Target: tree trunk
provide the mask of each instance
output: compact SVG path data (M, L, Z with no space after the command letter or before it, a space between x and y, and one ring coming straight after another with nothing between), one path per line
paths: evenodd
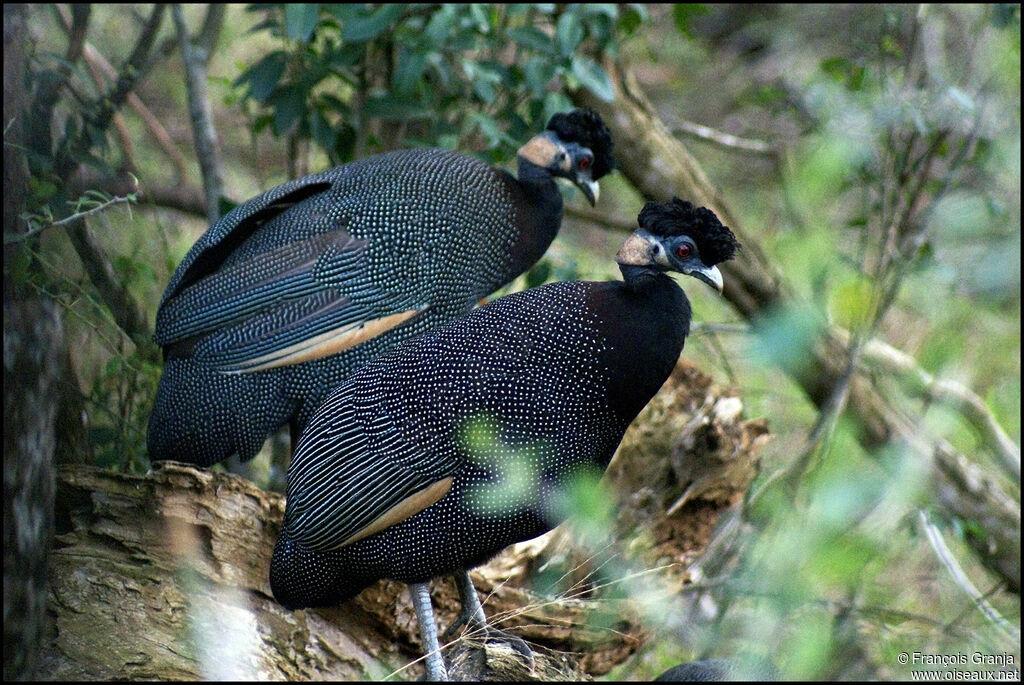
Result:
M27 8L24 4L4 4L4 236L4 439L4 680L30 680L37 677L36 666L45 621L47 562L53 522L54 472L53 465L55 405L53 396L58 350L63 344L62 326L53 302L38 295L27 282L31 266L27 252L16 242L7 242L7 237L24 234L26 227L20 216L26 209L25 200L29 195L28 172L24 155L24 130L28 108L24 77Z

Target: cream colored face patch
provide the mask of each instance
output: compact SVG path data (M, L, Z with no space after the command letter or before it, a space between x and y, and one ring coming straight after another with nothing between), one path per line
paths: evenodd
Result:
M564 172L569 172L571 168L571 160L569 155L558 145L545 136L536 136L529 141L519 149L518 154L531 163L544 168L549 168L556 160L558 155L563 155L557 166Z
M433 484L403 500L388 510L368 525L342 542L339 547L343 547L397 524L427 508L439 500L450 491L453 480L451 476Z
M396 327L424 309L420 308L408 310L366 322L349 324L302 341L291 346L241 363L245 368L232 370L233 373L247 373L307 362L329 356L351 348Z
M652 263L653 244L643 235L641 231L636 231L630 236L618 251L615 258L617 263L624 265L646 266Z

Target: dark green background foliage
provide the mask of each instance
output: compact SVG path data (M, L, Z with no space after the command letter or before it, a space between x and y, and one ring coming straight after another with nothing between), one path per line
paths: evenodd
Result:
M553 114L571 107L563 89L585 87L604 99L612 99L612 84L597 60L604 54L617 54L618 42L643 22L644 8L594 4L571 5L557 10L555 5L383 5L372 8L359 5L288 4L283 7L253 6L248 9L262 18L254 29L269 32L281 45L244 70L233 83L264 108L255 120L255 131L270 127L276 135L292 134L314 141L334 164L352 160L356 154L357 132L373 120L399 126L403 144L461 148L470 138L482 140L493 161L504 161ZM364 153L383 150L392 141L370 136ZM552 25L550 34L541 28Z

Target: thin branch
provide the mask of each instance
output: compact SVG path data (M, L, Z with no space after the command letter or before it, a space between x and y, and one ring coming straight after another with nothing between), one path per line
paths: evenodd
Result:
M752 333L751 326L744 324L720 324L701 322L692 322L690 329L690 334L707 334L711 335L719 333L729 333L748 334Z
M809 598L806 602L831 610L849 611L890 623L915 622L938 629L945 633L964 636L968 634L964 629L955 629L950 625L931 616L881 606L867 605L821 598ZM774 600L780 599L780 595L726 576L707 579L684 585L678 591L686 594L727 587L730 594Z
M206 86L206 66L209 56L205 49L192 42L181 4L173 4L172 11L184 63L190 115L197 154L202 174L206 203L206 216L211 225L220 218L219 200L222 194L221 165L217 148L216 132L213 123L212 109L210 104Z
M38 154L49 157L51 153L52 138L51 125L54 110L61 91L67 84L72 72L72 66L81 56L91 14L91 6L87 4L72 4L72 16L66 27L68 42L62 63L58 64L56 70L56 78L41 78L30 110L32 114L29 122L30 138L27 142Z
M23 233L13 235L5 235L3 244L8 244L23 241L52 227L65 226L84 218L104 211L112 206L120 204L131 204L137 201L134 196L125 196L123 197L114 197L91 209L78 212L60 220L43 223Z
M220 37L226 15L227 3L213 3L207 6L207 12L200 30L194 38L194 43L205 52L208 57L213 55Z
M938 402L957 410L966 422L975 430L986 446L996 454L1005 471L1019 483L1021 474L1021 462L1020 449L1003 429L989 410L982 398L962 384L946 379L937 378L919 366L911 356L877 339L871 339L864 348L863 361L884 366L888 371L902 375L908 382L912 391L930 400ZM849 335L846 331L836 328L835 333L842 339Z
M111 175L94 174L91 169L86 169L74 177L69 184L69 191L73 194L81 194L87 189L99 189L111 195L125 195L138 192L138 203L173 209L199 217L205 217L205 205L202 189L194 185L182 183L166 186L148 185L142 189L134 189L135 182L131 175L123 172Z
M565 215L619 232L630 233L638 228L635 220L629 221L623 221L616 219L601 211L596 210L571 204L567 204L563 210Z
M93 144L94 135L107 131L114 113L121 107L137 83L148 70L151 63L151 50L161 23L165 4L156 4L139 37L134 50L122 69L116 83L109 93L99 97L86 117L85 124L74 140L63 140L54 167L58 179L66 182Z
M184 180L187 174L185 158L180 152L166 129L153 113L143 102L136 93L132 92L128 96L126 102L137 114L171 162L175 170L177 180ZM94 74L97 69L114 82L117 77L117 72L105 57L89 42L85 42L83 49L83 57ZM67 31L70 27L70 19L59 5L58 10ZM103 88L100 79L94 76L94 80L99 90ZM215 5L211 7L222 7L222 5ZM123 148L126 143L122 142Z
M150 333L145 314L129 291L121 284L111 262L83 218L64 225L86 272L113 316L116 323L140 349L141 356L150 357L143 351L151 346Z
M821 456L833 442L832 438L840 418L847 406L859 355L859 345L850 345L844 371L835 385L832 394L820 409L816 420L800 453L788 464L780 475L787 493L794 499L798 493L800 485L806 481L806 476L821 460Z
M1020 631L1004 619L975 586L963 570L952 552L946 544L940 530L928 520L926 513L922 509L919 513L920 522L929 541L938 558L950 573L958 586L964 591L979 610L997 627L1013 639L1017 644L1021 640Z
M776 150L775 146L760 140L744 138L716 130L707 126L684 120L677 123L671 132L675 135L686 135L715 144L722 148L771 156L775 156Z

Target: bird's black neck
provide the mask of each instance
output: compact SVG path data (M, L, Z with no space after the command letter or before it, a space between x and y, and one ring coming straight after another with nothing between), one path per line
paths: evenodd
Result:
M603 283L593 292L591 305L602 321L602 330L611 346L605 361L612 380L608 402L626 426L631 422L662 386L674 367L683 348L691 320L691 308L685 293L669 276L650 268L622 266L624 281Z
M511 249L511 269L513 276L523 273L541 258L556 236L561 224L563 205L562 196L550 172L520 156L518 160L518 178L511 182L515 212L515 223L518 230L518 236Z

